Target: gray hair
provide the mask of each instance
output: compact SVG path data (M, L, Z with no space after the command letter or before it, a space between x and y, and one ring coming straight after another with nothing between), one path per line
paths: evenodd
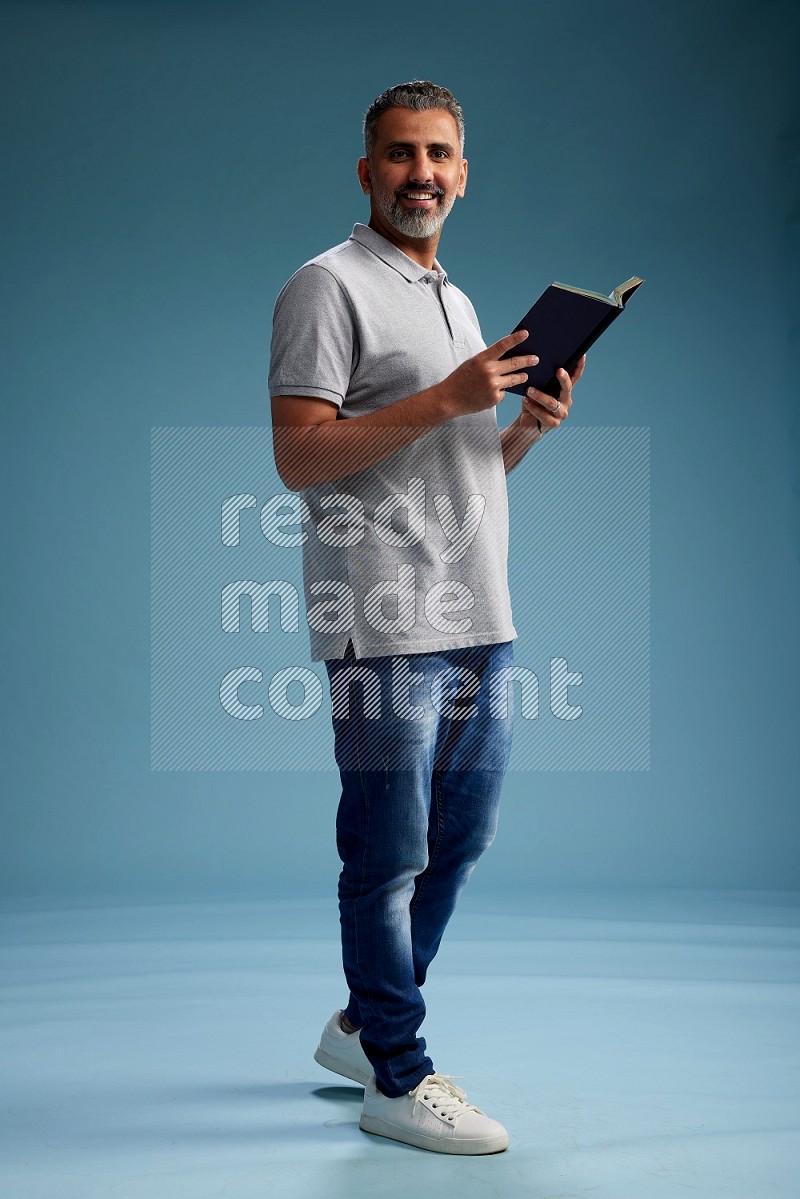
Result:
M462 107L450 91L446 88L425 80L414 80L388 88L372 102L365 115L363 128L366 158L370 158L375 142L377 120L381 114L391 108L400 107L419 112L434 109L443 109L451 113L457 124L462 156L464 145L464 119Z

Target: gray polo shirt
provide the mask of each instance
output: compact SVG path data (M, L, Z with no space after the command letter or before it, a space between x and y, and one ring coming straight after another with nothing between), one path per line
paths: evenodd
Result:
M414 654L515 639L507 580L508 514L506 483L495 408L447 420L364 471L301 490L297 504L303 539L304 588L312 661L344 657L349 638L357 657ZM285 284L275 303L269 379L270 395L310 396L327 400L338 407L337 419L350 419L380 409L441 382L463 361L485 348L475 310L466 295L453 285L437 261L432 271L418 264L370 227L357 222L349 239L305 263Z

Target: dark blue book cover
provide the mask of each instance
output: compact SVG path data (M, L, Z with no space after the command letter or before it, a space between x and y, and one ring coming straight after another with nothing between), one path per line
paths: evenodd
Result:
M625 303L644 280L634 277L617 288L607 297L555 282L548 287L516 326L514 331L525 328L529 333L528 339L501 356L501 360L523 354L537 354L540 363L526 369L528 382L505 389L524 396L530 386L557 398L560 393L560 385L555 372L561 366L571 373L580 358L624 309Z

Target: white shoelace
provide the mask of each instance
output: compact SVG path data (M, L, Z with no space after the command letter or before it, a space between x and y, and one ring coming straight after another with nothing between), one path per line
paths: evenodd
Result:
M431 1101L431 1106L437 1114L448 1120L454 1119L468 1111L480 1112L476 1106L466 1101L466 1092L451 1081L454 1076L435 1073L423 1079L411 1093L414 1095L414 1107L424 1099Z

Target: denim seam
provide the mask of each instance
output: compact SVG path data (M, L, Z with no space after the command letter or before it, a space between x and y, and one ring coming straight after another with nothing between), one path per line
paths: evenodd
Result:
M360 742L360 722L356 719L355 726L356 759L358 767L359 779L364 805L364 837L358 899L352 906L354 935L356 950L356 962L359 976L365 989L368 1002L372 1003L372 996L370 992L361 967L362 956L358 912L358 903L363 897L366 873L366 866L367 848L369 844L369 835L370 813L368 792L364 784ZM352 678L348 684L352 689Z
M441 801L441 772L434 770L432 782L434 782L432 799L435 801L437 822L436 838L425 869L423 872L421 885L415 888L415 892L409 908L409 915L412 920L416 909L435 865L438 856L442 834L442 815L443 811Z

